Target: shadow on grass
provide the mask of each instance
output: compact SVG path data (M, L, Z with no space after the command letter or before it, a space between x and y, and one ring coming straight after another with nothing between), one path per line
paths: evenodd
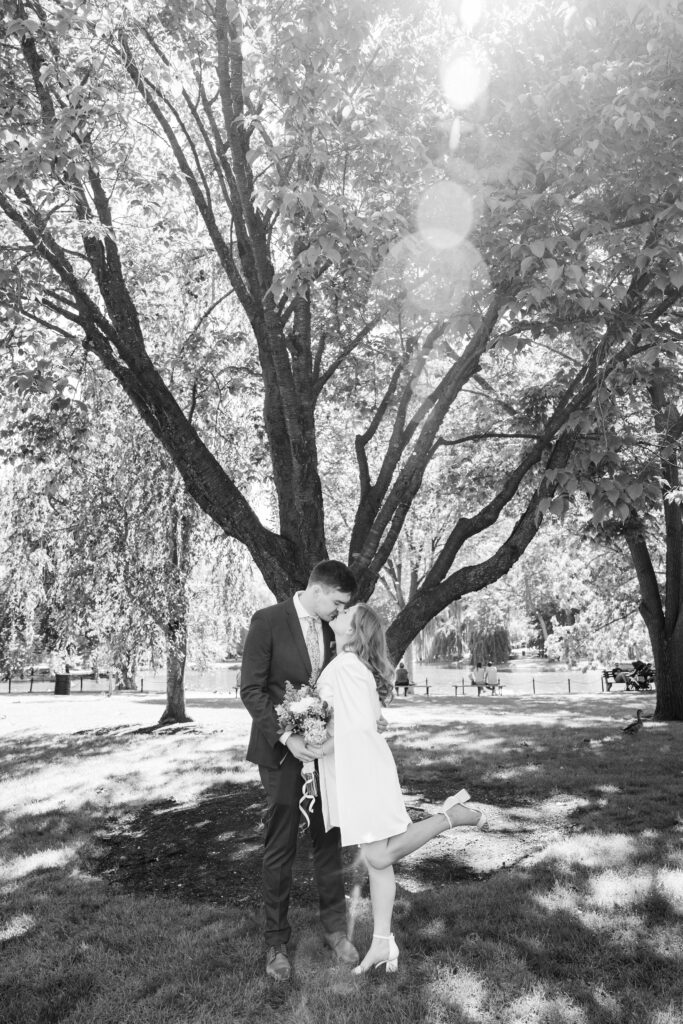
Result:
M91 860L91 869L124 887L128 891L246 906L260 904L260 866L262 843L261 818L265 805L260 786L254 783L226 783L206 789L195 805L177 804L172 799L147 805L117 820L99 833L102 855ZM308 900L312 895L311 881L302 894Z
M454 1024L495 1019L522 1021L531 1019L563 1024L578 1021L600 1024L615 1020L637 1024L662 1020L673 1024L683 989L680 970L683 959L680 937L681 900L676 898L676 884L664 893L657 869L674 854L677 844L674 837L654 849L650 840L633 839L620 848L598 836L580 840L587 863L570 865L561 847L523 869L500 872L482 882L476 891L472 884L458 887L458 895L448 896L423 893L399 903L395 932L403 937L404 952L418 970L434 978L444 978L449 968L453 973L440 992ZM505 1017L490 1016L496 991L504 994Z
M680 907L656 874L672 858L676 836L610 837L594 834L575 846L551 848L533 864L497 873L481 881L463 880L410 893L399 887L394 928L402 952L398 977L376 974L359 982L333 965L322 946L314 906L299 897L294 914L294 984L277 989L266 984L262 975L260 924L256 904L241 909L209 903L188 905L188 898L157 900L121 895L83 874L52 871L26 877L12 901L24 903L25 928L3 940L0 990L3 1024L57 1024L61 1021L183 1023L223 1019L253 1024L268 1024L275 1009L288 1024L300 1018L303 1003L309 1020L325 1020L332 1024L362 1019L381 1024L399 1019L428 1024L445 1019L451 1024L476 1024L496 1020L519 1024L530 1020L552 1024L677 1024L674 1010L683 995ZM354 939L365 949L372 931L367 900L355 902ZM208 838L204 822L186 818L183 825ZM150 808L150 817L173 817L174 808ZM606 865L618 873L618 885L611 887ZM155 834L152 823L145 834L151 841ZM205 810L222 797L215 793Z
M115 726L91 730L86 730L61 737L57 740L52 736L41 734L34 737L16 739L4 738L0 755L0 772L5 779L24 776L28 772L34 772L48 765L52 766L77 758L80 764L91 758L96 758L120 748L122 744L134 742L130 726Z
M399 726L389 736L406 797L438 804L461 786L468 788L473 800L495 808L528 808L565 795L581 804L568 816L574 825L584 827L667 826L677 821L679 777L670 765L683 762L683 730L678 722L665 725L651 723L637 736L624 735L623 726L634 717L634 710L611 704L606 700L582 698L574 703L565 702L558 713L556 703L528 698L522 703L489 698L483 720L472 723L471 715L459 722L457 701L444 702L433 717L408 730ZM652 787L652 775L662 771L658 787ZM631 705L647 707L640 694ZM428 706L434 712L434 700Z
M527 844L526 860L516 865L487 870L487 837L469 832L471 848L482 851L480 867L464 865L456 844L445 838L399 866L395 929L403 954L398 978L375 975L359 983L332 967L319 939L309 837L302 837L294 873L293 909L295 982L275 991L263 980L260 945L261 789L254 779L211 782L190 803L139 795L128 806L24 813L18 808L2 835L12 853L12 834L21 835L24 853L1 887L7 909L0 925L0 1002L3 1024L145 1021L174 1024L222 1018L264 1024L274 1010L283 1022L303 1019L434 1022L477 1024L490 1020L557 1024L675 1024L674 1008L683 1000L681 924L683 889L679 814L681 730L657 725L632 738L621 734L631 710L583 701L558 713L542 701L521 708L488 701L482 721L459 720L457 702L429 703L421 720L408 727L395 713L390 737L411 812L419 816L422 802L438 803L463 784L492 811L494 842L506 829ZM147 738L121 726L61 738L58 748L40 739L5 744L2 768L13 776L62 763L87 774L90 759L122 750L136 769L144 762ZM363 949L371 936L367 890L353 870L349 851L350 881L360 886L351 903L354 934ZM168 781L198 767L182 746L172 756ZM96 842L70 851L70 839L86 831ZM52 850L67 850L62 860L50 860ZM242 765L236 754L228 768Z

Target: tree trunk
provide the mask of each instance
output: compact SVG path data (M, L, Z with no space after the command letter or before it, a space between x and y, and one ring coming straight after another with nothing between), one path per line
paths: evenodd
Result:
M640 606L640 611L648 631L652 648L655 666L657 698L654 716L656 720L669 721L683 721L683 617L679 616L673 631L669 636L667 632L665 620L661 607L655 612L643 599Z
M675 600L680 586L682 568L679 560L672 557L670 536L667 532L666 591L671 603L667 609L662 602L659 584L650 556L642 523L635 512L631 513L625 525L624 532L638 579L641 596L640 612L647 628L651 643L655 665L657 694L655 719L665 721L683 721L683 606Z
M667 637L663 628L653 623L652 628L645 617L652 647L655 665L657 698L654 716L656 720L669 721L683 721L683 618L679 617L679 622L673 636Z
M166 707L159 721L160 725L189 722L193 720L186 714L184 684L184 677L187 649L187 633L185 621L176 621L168 625L167 636L166 700Z
M172 500L169 512L169 550L171 590L168 620L166 627L166 682L167 704L158 724L182 723L191 721L185 709L184 676L187 653L187 578L190 566L190 544L193 522L193 513L188 506L179 508L177 504L186 505L184 495Z

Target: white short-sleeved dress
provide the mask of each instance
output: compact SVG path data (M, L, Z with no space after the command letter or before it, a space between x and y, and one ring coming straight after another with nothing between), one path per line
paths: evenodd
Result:
M407 813L393 757L387 742L376 728L381 709L373 675L355 654L343 651L322 672L317 683L318 694L333 707L333 718L327 730L334 736L334 752L319 759L320 794L326 829L340 826L342 846L347 846L376 841L403 833L411 822Z

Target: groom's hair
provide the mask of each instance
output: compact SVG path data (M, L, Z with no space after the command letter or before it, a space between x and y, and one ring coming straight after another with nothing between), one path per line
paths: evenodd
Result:
M354 594L356 587L356 580L350 569L340 561L332 560L324 560L314 566L309 576L308 585L317 584L326 588L337 590L343 593Z

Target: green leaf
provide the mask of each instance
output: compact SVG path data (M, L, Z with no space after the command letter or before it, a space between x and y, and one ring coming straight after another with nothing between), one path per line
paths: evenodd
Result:
M542 260L546 269L550 281L554 283L562 277L562 267L560 267L555 259L551 258L549 258Z

